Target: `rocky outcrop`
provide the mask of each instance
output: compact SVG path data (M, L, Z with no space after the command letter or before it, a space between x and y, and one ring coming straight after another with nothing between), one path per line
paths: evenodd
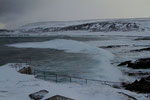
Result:
M127 22L113 22L108 21L104 22L101 22L89 23L78 25L70 26L59 29L62 31L72 31L81 30L85 30L95 32L104 32L119 31L144 31L144 28L141 28L140 25L136 24L137 23Z
M150 40L150 37L139 37L133 40L139 41L144 40Z
M102 46L98 48L116 48L125 47L129 45L110 45L108 46Z
M143 26L133 21L99 21L97 22L92 22L82 23L74 25L65 25L60 27L59 25L57 26L49 26L45 27L39 26L28 28L18 29L18 31L25 33L36 33L51 32L66 31L82 31L97 32L106 32L119 31L123 32L132 31L143 31L148 29Z
M66 97L58 95L51 97L44 100L75 100L67 97Z
M36 28L26 29L19 30L20 32L25 33L35 33L48 32L53 32L61 29L58 27L51 27L47 28L37 27Z
M129 61L122 62L117 66L123 66L127 65L129 68L129 64L130 65L132 61L131 60Z
M128 90L142 93L150 93L150 76L149 76L145 78L141 78L139 81L137 80L130 84L124 84L123 87Z
M40 99L44 98L45 95L49 93L47 90L40 90L40 91L30 94L29 97L34 100L42 100Z
M10 32L14 32L14 30L10 30L4 29L0 29L0 33L5 33Z
M128 98L125 100L138 100L136 98L132 96L122 92L117 92L120 94Z
M126 65L128 67L135 69L143 69L150 68L150 58L141 58L143 59L139 59L135 61L131 61L130 59L130 61L126 61L119 64L118 66L125 66Z
M24 67L17 72L19 72L23 74L32 74L32 70L31 67Z
M146 51L150 51L150 47L146 48L144 48L135 50L131 50L131 52L139 52Z

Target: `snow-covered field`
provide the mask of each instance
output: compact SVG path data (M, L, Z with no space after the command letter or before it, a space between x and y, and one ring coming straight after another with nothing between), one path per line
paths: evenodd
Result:
M121 89L116 89L109 86L107 86L99 84L89 84L85 85L75 84L65 84L49 82L38 79L36 79L31 75L24 75L17 72L12 66L12 64L7 64L0 67L0 100L30 100L29 96L27 96L31 93L33 93L44 89L49 91L49 95L48 93L43 100L47 98L51 97L55 95L60 95L64 96L77 100L131 100L133 99L121 93L127 94L136 98L138 98L138 100L150 100L145 97L147 95L139 94L131 92Z

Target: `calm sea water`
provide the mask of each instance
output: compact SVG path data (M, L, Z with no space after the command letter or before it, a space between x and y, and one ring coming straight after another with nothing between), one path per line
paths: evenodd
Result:
M8 44L25 42L37 42L46 41L54 39L69 39L81 41L100 40L105 38L101 37L77 37L59 36L53 37L1 37L0 40L0 65L11 63L21 62L25 63L26 61L31 59L31 65L36 69L44 71L48 71L54 73L60 74L77 76L84 77L95 77L95 75L93 73L93 68L95 68L98 66L99 62L94 59L89 55L88 54L72 53L67 53L63 51L59 50L51 49L45 49L27 48L19 48L9 47L5 45Z

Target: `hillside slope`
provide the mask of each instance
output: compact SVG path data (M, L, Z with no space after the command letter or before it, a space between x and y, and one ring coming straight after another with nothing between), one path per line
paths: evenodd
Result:
M149 31L150 29L150 19L119 19L115 20L93 20L75 21L64 21L58 22L60 21L52 22L42 22L29 24L22 27L18 29L20 32L27 33L34 33L47 32L51 32L68 31L81 31L98 32L105 32L120 31L124 32L135 31Z

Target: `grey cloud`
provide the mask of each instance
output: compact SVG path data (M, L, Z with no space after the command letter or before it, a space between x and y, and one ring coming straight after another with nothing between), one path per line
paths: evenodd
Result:
M22 18L25 14L26 13L30 12L28 11L31 10L34 5L35 2L33 1L39 1L37 0L0 0L0 23L2 23L6 25L7 26L12 25L10 26L14 26L14 23L17 23L15 22L21 19L21 16Z
M150 5L150 0L0 0L0 23L6 24L8 26L13 27L18 24L18 26L17 27L27 23L29 23L41 21L52 21L67 20L71 20L90 19L97 19L116 18L123 18L146 17L150 17L150 13L149 12L150 8L149 3Z
M0 0L0 15L6 15L15 13L19 14L20 13L24 13L22 12L26 10L26 8L28 8L33 1L34 0Z

